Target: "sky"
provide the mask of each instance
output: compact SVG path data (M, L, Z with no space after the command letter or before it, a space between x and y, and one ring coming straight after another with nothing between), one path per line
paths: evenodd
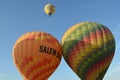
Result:
M114 57L112 62L103 80L120 80L120 75L119 77L120 69L120 55L119 51L120 45L120 31L120 1L118 0L0 0L0 80L23 80L22 76L20 74L17 70L14 64L12 57L12 52L13 46L16 40L23 34L27 32L34 31L43 31L51 34L58 39L61 44L61 39L65 31L72 26L80 22L90 21L91 22L97 22L103 24L109 28L115 37L116 43L116 49ZM59 66L56 70L49 78L49 80L80 80L80 79L70 68L63 59L63 57ZM46 3L50 3L53 4L56 8L56 12L50 17L44 13L44 7Z

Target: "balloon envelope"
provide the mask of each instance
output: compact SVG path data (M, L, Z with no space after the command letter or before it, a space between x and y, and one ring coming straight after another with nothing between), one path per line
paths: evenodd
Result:
M55 70L58 66L61 60L62 53L62 49L60 44L59 43L56 38L49 34L45 32L29 32L25 34L20 37L16 42L13 48L13 59L16 66L18 70L21 74L23 76L24 80L47 80L49 77Z
M114 55L115 49L115 42L114 37L110 30L108 28L101 24L94 22L82 22L77 24L76 24L70 28L66 31L62 38L62 42L63 56L65 60L71 68L81 79L82 80L102 80L111 62Z
M55 6L51 4L46 4L44 8L45 13L50 16L55 12Z

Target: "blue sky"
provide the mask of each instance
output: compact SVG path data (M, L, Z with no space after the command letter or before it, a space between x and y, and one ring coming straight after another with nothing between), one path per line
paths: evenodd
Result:
M119 77L120 69L120 55L119 51L120 45L120 31L120 5L120 1L118 0L0 0L0 80L23 80L22 76L20 75L15 66L13 62L12 55L12 49L15 42L21 35L27 32L34 31L42 31L47 32L55 36L61 43L61 39L65 31L70 27L77 23L85 21L91 21L98 22L105 25L111 30L115 37L116 41L116 49L114 58L103 80L120 80L120 75ZM68 66L65 62L63 58L59 66L56 71L52 74L49 80L80 80L77 76ZM56 12L50 17L49 17L45 14L43 9L45 4L48 4L46 3L51 3L55 5L56 7Z

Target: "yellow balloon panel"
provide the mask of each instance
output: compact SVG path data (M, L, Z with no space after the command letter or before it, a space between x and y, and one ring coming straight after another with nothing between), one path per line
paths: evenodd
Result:
M55 12L55 6L51 4L46 4L44 8L45 13L50 16Z
M56 38L55 38L51 35L47 33L43 32L29 32L25 34L18 39L15 44L13 50L13 56L14 62L18 70L21 74L25 80L45 80L49 78L49 77L55 70L58 66L61 60L62 52L61 46L57 40Z
M81 22L79 23L78 23L69 28L64 34L62 38L62 42L63 56L65 60L70 67L81 79L82 80L102 80L113 58L115 51L115 46L116 48L114 36L110 30L105 26L99 23L95 22Z

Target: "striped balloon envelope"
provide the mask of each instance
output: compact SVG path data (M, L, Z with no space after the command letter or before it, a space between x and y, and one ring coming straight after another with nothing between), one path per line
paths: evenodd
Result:
M63 56L65 60L70 67L78 76L82 80L102 80L106 72L110 65L114 55L115 49L115 40L113 35L111 31L105 26L101 24L94 22L82 22L74 25L65 32L62 38L62 42Z
M13 49L13 59L16 66L16 67L21 74L24 79L25 80L47 80L50 76L56 69L60 63L62 55L62 50L61 45L56 38L51 35L51 34L44 32L39 32L35 31L37 32L29 32L24 34L19 38L18 39L15 43Z

